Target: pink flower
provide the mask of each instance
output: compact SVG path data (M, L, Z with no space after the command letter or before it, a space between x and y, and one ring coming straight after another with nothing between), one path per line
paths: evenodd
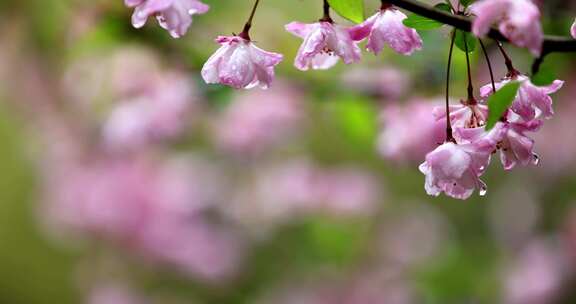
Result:
M189 119L188 115L194 107L193 88L186 75L175 73L167 73L156 80L158 81L148 88L147 92L140 92L142 94L122 102L114 108L103 127L103 136L105 144L113 150L123 150L137 148L165 139L172 138L181 133Z
M218 148L233 154L245 156L253 156L281 144L286 145L297 131L299 126L302 121L304 109L301 103L301 97L296 89L280 82L269 90L248 91L240 95L228 106L220 117L214 122L214 138L217 143Z
M379 186L375 177L367 172L358 169L350 168L338 168L340 169L322 170L318 170L312 188L314 195L314 201L319 209L331 213L338 215L368 215L374 210L380 196Z
M148 301L134 291L120 283L113 282L109 282L104 284L100 284L92 288L89 293L86 302L88 304L141 304L148 303Z
M342 83L353 90L358 91L364 94L381 98L385 100L399 100L412 86L412 81L406 72L396 68L390 67L369 68L360 65L346 70L346 71L342 76Z
M570 262L567 256L563 252L561 246L554 241L544 239L536 239L527 244L513 259L511 265L508 266L503 274L504 284L504 298L502 303L511 304L532 304L553 303L564 284L564 280L568 274L567 270L570 269Z
M223 226L214 225L203 217L203 211L207 210L221 193L219 174L203 162L178 159L163 162L141 157L127 158L97 158L71 164L69 158L59 165L48 164L45 182L48 204L43 213L58 229L63 227L62 231L90 235L114 244L146 260L173 267L187 274L209 280L227 277L233 273L242 254L242 242L234 233Z
M368 37L367 49L376 54L380 53L386 44L399 53L405 55L411 55L413 52L422 48L422 41L416 30L407 27L403 24L403 20L407 18L407 16L395 8L388 8L381 10L361 24L354 27L350 30L352 36L354 40L361 40Z
M337 63L339 58L343 60L345 64L349 64L360 61L361 51L357 44L351 35L350 30L326 21L322 21L310 24L306 24L298 22L293 22L285 26L286 30L305 40L299 50L295 62L295 67L303 71L310 69L328 69L332 67Z
M156 16L160 25L165 29L169 31L170 35L175 38L181 38L187 31L192 22L192 15L205 13L209 10L209 6L198 0L123 0L128 7L136 7L132 16L132 23L135 28L140 28L145 25L147 19L151 16Z
M565 140L568 138L572 138L576 132L576 124L574 124L573 119L576 115L576 103L572 102L572 98L576 92L576 87L566 87L569 91L562 95L563 100L558 104L559 110L562 114L552 120L546 122L546 125L538 133L534 134L534 139L540 143L539 153L546 161L546 165L541 168L547 174L553 176L571 175L574 170L576 165L576 141L572 140Z
M215 41L222 45L208 60L205 64L202 70L202 76L205 82L210 84L214 84L218 83L230 86L237 89L244 88L248 89L259 85L261 87L265 89L269 87L274 77L274 66L281 62L284 57L280 54L264 51L256 46L250 41L238 36L219 36Z
M499 29L502 34L516 45L522 47L527 47L535 56L539 56L542 50L543 38L543 34L540 19L541 16L538 8L531 0L481 0L470 6L471 12L477 16L472 25L472 31L476 36L481 37L487 35L493 23L499 23Z
M381 114L382 131L378 138L378 150L383 157L390 159L404 161L419 161L425 157L426 153L432 150L445 140L445 134L446 122L442 120L437 120L432 114L432 109L437 106L437 102L429 102L422 100L415 100L404 105L392 104L385 106Z
M542 126L542 121L538 120L535 120L530 123L505 123L504 125L505 133L503 139L498 145L501 152L501 161L505 170L510 170L518 164L525 166L531 163L536 165L538 162L538 156L533 152L534 146L534 140L526 136L524 132L533 132L538 130Z
M480 127L485 125L488 114L488 107L482 104L470 105L461 104L455 105L449 105L451 123L453 128L475 128ZM437 121L445 121L446 113L445 107L435 107L433 110L433 115Z
M518 118L525 122L529 122L534 119L543 118L551 118L554 113L552 106L552 99L549 95L558 91L563 86L564 82L560 80L555 80L551 85L540 87L533 84L527 76L521 75L511 78L507 78L496 84L496 89L499 89L511 81L517 81L521 82L521 85L514 101L510 109L519 116ZM492 94L492 85L487 85L481 88L481 96L485 98Z
M576 21L575 19L574 23L571 28L571 35L575 40L576 38Z
M503 129L500 123L493 130L483 135L483 128L467 129L456 129L459 130L474 131L475 133L461 134L461 137L470 141L470 143L460 144L448 142L440 146L426 156L426 161L418 167L422 173L426 175L425 190L430 195L437 196L442 192L451 197L458 199L467 199L473 192L475 188L480 188L480 195L484 195L486 191L486 186L479 178L486 169L492 152L496 149L497 143L502 136Z

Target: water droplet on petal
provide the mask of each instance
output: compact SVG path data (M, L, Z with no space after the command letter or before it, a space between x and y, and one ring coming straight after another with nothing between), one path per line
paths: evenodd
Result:
M537 154L533 154L533 159L532 161L534 165L538 165L540 161L540 159L538 155Z
M485 196L487 193L487 188L486 186L482 186L479 191L479 195L481 196Z

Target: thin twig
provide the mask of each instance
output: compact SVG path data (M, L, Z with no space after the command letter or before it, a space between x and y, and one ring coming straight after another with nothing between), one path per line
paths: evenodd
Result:
M467 102L471 102L474 101L473 88L471 72L470 58L469 54L468 43L465 35L462 33L464 36L463 40L464 42L466 59L467 69L468 84L467 93L468 93ZM456 34L457 32L455 29L454 33Z
M481 39L478 39L478 40L480 44L484 55L486 60L489 71L491 82L493 93L497 92L496 91L495 81L492 67L490 59L485 47L485 46Z
M450 77L452 58L453 50L455 42L455 32L452 33L450 48L447 67L446 82L446 105L445 103L446 111L446 142L456 142L453 136L450 115L449 103L450 85Z
M251 11L251 13L246 23L245 24L243 31L239 34L239 36L247 40L251 40L250 37L249 32L252 26L252 22L257 8L259 4L260 0L256 0L253 7Z

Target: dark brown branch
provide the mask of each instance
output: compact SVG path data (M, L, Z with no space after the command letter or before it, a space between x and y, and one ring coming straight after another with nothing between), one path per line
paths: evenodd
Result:
M412 0L387 0L387 2L401 8L419 15L423 16L468 32L471 32L471 19L467 17L454 15L444 11L438 10L429 5L420 3L420 1ZM574 39L554 36L545 36L543 44L542 54L549 54L555 52L576 52L576 40ZM489 37L503 42L510 42L498 30L492 29L488 34Z

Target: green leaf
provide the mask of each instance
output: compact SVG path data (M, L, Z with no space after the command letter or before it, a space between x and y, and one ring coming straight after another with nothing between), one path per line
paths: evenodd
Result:
M431 30L439 28L445 24L416 14L410 14L403 22L403 24L408 27L418 30ZM437 5L436 4L435 8L443 11L450 12L450 8L446 3L441 3Z
M471 53L476 49L476 37L470 33L459 30L455 30L454 35L456 35L455 38L455 44L458 48L464 52L466 52L466 47L465 42L466 40L468 52Z
M328 0L331 8L341 16L351 21L356 23L360 23L364 21L364 0Z
M408 27L418 30L431 30L439 28L444 25L443 24L434 20L414 14L412 14L407 18L403 20L403 24Z
M546 86L552 84L556 78L554 73L553 71L544 69L545 70L540 70L536 75L532 76L531 81L534 85L539 86Z
M516 82L511 82L505 85L488 99L489 115L488 120L486 126L486 130L491 130L500 119L504 112L509 108L516 96L521 83L514 81Z
M536 74L531 77L531 81L534 85L541 86L546 86L552 84L553 82L556 78L555 74L554 69L551 65L543 64L542 64L537 74Z
M460 2L459 0L460 4L464 6L464 7L468 7L473 1L474 3L474 0L460 0Z

